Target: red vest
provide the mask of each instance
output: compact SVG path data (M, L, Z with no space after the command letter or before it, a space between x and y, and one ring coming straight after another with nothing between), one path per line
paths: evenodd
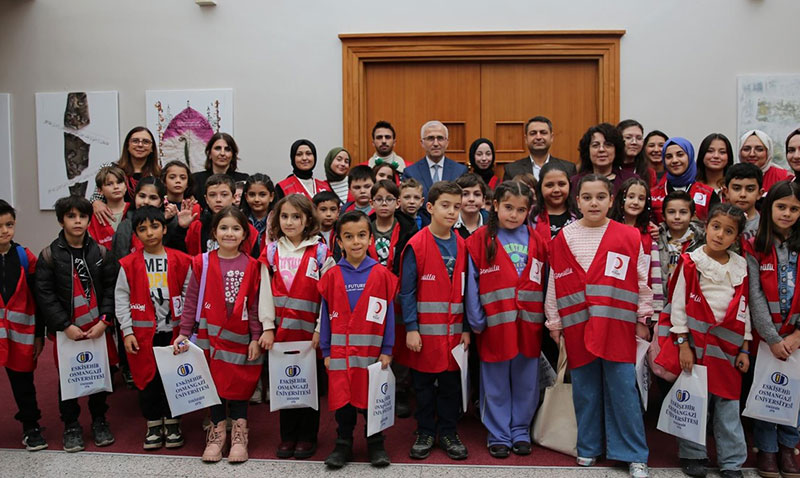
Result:
M36 257L26 247L25 252L29 263L27 273L20 265L20 276L15 292L7 305L0 296L0 365L18 372L30 372L34 370L36 365L34 358L35 318L35 302L32 292L28 287L27 276L35 273ZM13 247L8 253L17 254Z
M559 234L550 245L550 262L555 283L555 289L558 309L562 322L569 367L576 368L587 364L598 357L609 361L631 363L635 362L636 347L635 334L639 296L637 267L641 245L640 233L633 227L610 221L592 263L586 272L579 265L568 246L563 233Z
M775 183L783 180L790 180L794 177L793 174L782 168L773 164L768 169L764 174L763 178L763 182L764 196Z
M354 309L351 312L344 280L338 265L326 272L319 283L319 291L328 304L331 328L331 337L330 360L328 371L329 383L329 408L333 411L351 403L356 409L366 409L368 396L368 374L367 367L378 360L383 342L387 308L392 307L397 287L397 279L383 266L376 264L370 272L369 277Z
M400 226L399 222L396 222L392 231L390 238L389 253L385 267L391 271L393 266L396 246L399 239L400 231ZM372 235L368 249L368 255L377 261L379 260L375 244L375 236Z
M549 245L552 240L551 233L550 223L549 219L549 215L546 210L545 210L536 217L535 231L537 235Z
M303 194L310 200L314 199L295 175L291 175L278 183L285 196L288 196L292 194ZM313 179L316 189L316 193L324 191L330 191L331 189L330 185L325 181Z
M688 193L693 199L695 206L695 214L700 221L705 221L709 211L712 195L715 191L710 187L702 183L696 182L690 186ZM664 216L662 211L664 200L667 194L667 182L663 181L651 191L651 198L652 212L655 218L655 223L658 224L664 222Z
M271 271L271 287L275 308L275 340L279 342L300 341L311 341L319 314L321 299L318 288L320 269L317 259L317 251L319 243L315 245L306 247L290 289L288 291L279 269L279 254L276 246L273 260L267 257L269 248L265 249L259 260Z
M697 364L708 366L708 390L715 395L732 400L739 400L741 391L742 377L735 365L736 357L744 340L745 323L748 318L746 311L749 292L747 276L734 290L734 294L723 321L717 324L713 314L701 290L696 266L688 254L682 254L681 259L683 276L686 283L686 317ZM661 350L655 362L676 375L680 374L679 346L659 333ZM665 308L659 319L659 329L671 327L670 309Z
M476 336L480 359L485 362L500 362L513 359L520 353L530 358L536 358L540 356L544 319L543 303L544 299L545 260L547 260L546 245L536 233L529 227L528 252L528 260L525 268L519 276L515 267L499 240L495 238L496 255L492 262L488 262L486 256L487 226L482 226L469 237L466 242L469 253L479 272L479 291L480 301L487 317L487 328Z
M227 312L224 288L217 250L208 253L208 267L206 275L206 285L203 304L198 304L202 309L196 343L206 350L209 361L209 368L220 397L229 400L248 400L252 395L257 385L262 369L262 358L251 361L247 360L250 338L249 321L242 317L248 303L257 300L260 277L258 261L248 256L248 261L231 316ZM203 256L195 256L192 262L192 274L199 278L202 276Z
M147 275L143 249L127 256L118 262L124 271L129 284L130 294L129 301L134 335L139 346L138 354L128 354L128 361L133 379L137 388L143 390L155 375L157 369L153 349L153 338L157 328L155 320L156 316L150 293L150 285ZM183 287L191 262L191 257L177 250L165 248L167 255L167 277L173 329L173 339L177 336L183 308Z
M105 225L101 225L94 217L93 220L89 223L88 230L89 235L100 245L110 250L112 242L115 232L113 227L107 221ZM131 204L126 202L123 213L121 217L125 218ZM136 237L134 230L132 237Z
M777 258L774 246L768 254L756 253L755 257L760 265L759 274L762 289L765 295L768 305L770 313L775 329L781 337L785 337L794 331L800 318L800 295L797 288L793 298L787 319L782 318L780 307L780 298L778 288L778 267L788 267L788 263L782 266L778 264ZM795 281L799 276L799 270L795 272Z
M206 245L202 243L202 221L198 218L191 223L186 233L185 241L187 252L190 256L196 256L205 252ZM258 232L252 224L248 224L249 228L249 234L240 247L240 251L248 255L250 255L258 237Z
M460 343L463 330L463 292L467 253L465 243L456 232L457 256L452 278L449 277L439 249L429 228L426 227L409 240L408 245L414 252L418 274L417 283L417 316L422 343L422 348L420 352L409 351L404 358L408 367L421 372L432 373L458 370L458 366L450 350Z

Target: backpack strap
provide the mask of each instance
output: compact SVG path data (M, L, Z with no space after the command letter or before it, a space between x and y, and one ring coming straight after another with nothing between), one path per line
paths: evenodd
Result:
M27 253L24 247L20 245L16 245L16 250L19 257L20 263L24 270L27 277L29 270L29 262L28 258Z

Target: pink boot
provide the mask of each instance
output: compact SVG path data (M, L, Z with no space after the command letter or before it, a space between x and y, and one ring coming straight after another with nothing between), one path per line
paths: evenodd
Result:
M248 453L247 449L248 443L248 436L247 419L238 419L233 422L232 431L231 446L228 458L228 463L240 463L248 460Z
M226 421L222 420L217 424L209 428L207 435L206 446L201 459L206 462L217 462L222 459L223 451L225 446L227 430L226 429Z

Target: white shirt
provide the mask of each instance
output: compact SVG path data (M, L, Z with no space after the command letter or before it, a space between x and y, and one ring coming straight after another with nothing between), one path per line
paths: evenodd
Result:
M532 166L532 172L534 177L535 177L538 183L539 179L540 172L544 164L545 164L549 161L551 157L549 153L548 153L547 157L543 165L539 166L534 160L532 156L529 156L531 160Z
M431 177L432 183L436 182L435 179L435 170L434 166L438 166L439 180L443 180L444 157L441 158L438 163L433 161L428 157L426 155L426 159Z

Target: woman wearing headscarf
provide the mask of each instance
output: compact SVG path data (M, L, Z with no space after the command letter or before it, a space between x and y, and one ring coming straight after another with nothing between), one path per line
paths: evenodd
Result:
M306 139L299 139L293 143L290 149L290 158L293 170L292 174L277 184L276 189L276 201L290 194L303 194L311 200L318 192L332 189L327 182L313 178L313 170L316 164L317 153L314 144L310 141Z
M325 158L324 165L324 169L327 182L330 187L338 196L342 204L346 203L349 200L348 195L349 192L347 175L351 166L351 157L348 151L341 147L334 147L328 153Z
M499 178L495 174L494 168L495 162L495 152L493 143L489 139L483 138L479 138L472 143L469 150L469 161L472 172L481 177L488 187L493 190L499 182Z
M696 181L697 167L695 160L695 151L690 141L681 137L673 137L666 141L662 150L662 158L666 171L667 181L659 185L651 191L651 201L654 223L659 224L664 221L662 209L663 201L667 194L675 190L682 190L688 192L695 204L695 214L699 220L705 221L712 205L719 202L719 197L710 186Z
M740 138L739 161L756 165L763 171L763 184L764 196L772 185L779 181L787 179L792 179L793 175L783 168L772 163L772 158L774 150L773 140L764 132L760 130L749 130Z

